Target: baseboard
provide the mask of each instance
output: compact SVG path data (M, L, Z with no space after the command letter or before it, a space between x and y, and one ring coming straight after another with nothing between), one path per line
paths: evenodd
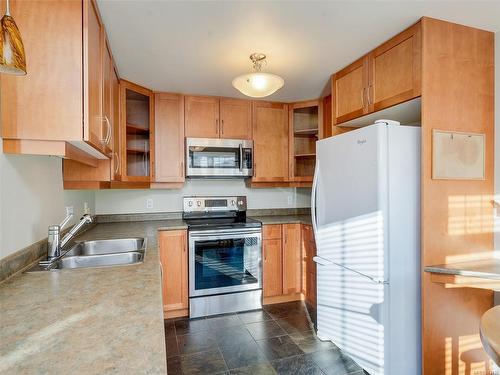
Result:
M183 317L188 317L189 315L189 309L182 309L178 310L164 311L164 319L169 319Z
M304 300L304 297L302 293L291 293L293 294L282 295L278 296L266 297L263 298L263 305L265 305L281 303Z

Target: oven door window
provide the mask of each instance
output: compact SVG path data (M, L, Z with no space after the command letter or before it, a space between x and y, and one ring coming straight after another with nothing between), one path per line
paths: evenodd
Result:
M259 255L258 240L255 236L250 238L232 239L210 240L196 241L195 244L194 254L195 290L200 291L212 290L214 293L221 292L225 292L224 288L230 287L231 291L235 290L239 285L242 289L259 288Z
M208 168L237 169L240 165L240 156L239 149L235 148L212 147L190 146L189 149L189 164L190 168Z

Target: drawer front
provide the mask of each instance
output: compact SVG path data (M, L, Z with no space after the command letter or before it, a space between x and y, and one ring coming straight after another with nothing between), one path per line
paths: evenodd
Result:
M275 224L271 225L264 225L263 228L263 238L264 240L277 239L281 239L282 235L282 226L279 224Z

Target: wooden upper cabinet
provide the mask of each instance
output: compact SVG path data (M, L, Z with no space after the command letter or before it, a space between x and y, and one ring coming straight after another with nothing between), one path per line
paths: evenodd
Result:
M366 114L378 111L412 99L421 95L421 56L422 52L421 35L421 22L418 22L332 76L332 123L339 124L360 117Z
M252 125L251 121L252 117L252 112L251 101L238 99L220 98L220 138L233 139L245 139L252 140Z
M338 123L344 122L363 115L368 112L367 90L368 82L368 70L369 58L365 56L338 72L332 76L332 101L333 115Z
M154 165L154 99L151 90L125 80L120 80L120 124L123 134L121 141L121 155L122 171L121 180L129 182L150 182Z
M155 182L184 182L184 99L183 95L164 93L155 93Z
M254 174L252 180L254 182L279 182L288 180L289 155L288 150L289 145L288 114L288 105L281 103L275 103L259 101L253 102L253 115L252 119L253 125L254 153Z
M219 100L217 97L201 96L185 96L185 133L186 137L209 138L219 138Z
M282 226L283 234L283 294L301 293L301 224L285 224Z
M88 93L87 80L87 60L84 56L84 44L97 42L97 46L89 47L99 55L100 31L92 32L92 40L82 40L83 36L87 37L88 33L83 30L84 10L89 11L94 5L89 0L81 1L52 1L12 0L11 11L21 32L27 57L27 75L23 77L2 74L0 99L3 148L5 153L52 155L70 158L95 167L97 163L96 157L103 157L84 141L84 104ZM100 142L100 123L92 132L92 142L99 151L103 148ZM94 27L100 28L99 19L94 17Z
M103 95L103 66L102 61L103 48L102 27L96 6L95 1L83 1L83 31L84 77L84 140L96 148L100 150L104 151L104 130L103 105L102 97Z
M162 289L164 314L165 318L186 315L188 307L188 266L187 243L187 235L185 230L176 230L174 231L160 231L158 236L159 242L160 261L162 272ZM179 314L174 313L181 310Z
M377 111L414 98L420 96L421 92L421 24L419 22L382 45L375 49L370 55L370 66L368 100L371 107L371 111Z

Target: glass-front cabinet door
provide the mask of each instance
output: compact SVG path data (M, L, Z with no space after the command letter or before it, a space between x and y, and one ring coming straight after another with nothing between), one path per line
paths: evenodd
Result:
M190 273L190 296L212 295L230 292L258 289L262 287L261 272L261 234L259 230L254 233L234 234L218 232L215 236L201 230L198 234L190 233L190 257L189 261Z

